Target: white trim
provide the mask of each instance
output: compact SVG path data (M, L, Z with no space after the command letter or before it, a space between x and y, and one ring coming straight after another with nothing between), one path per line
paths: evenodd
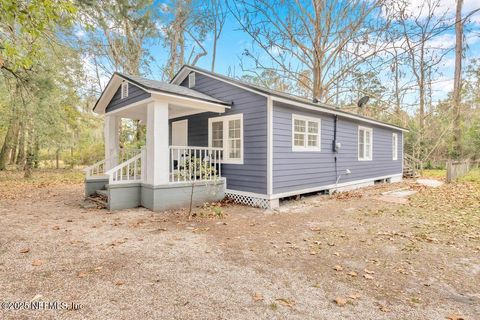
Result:
M244 132L243 113L238 114L234 114L226 116L212 117L208 119L208 146L211 147L212 127L212 122L223 121L223 159L220 163L227 164L244 164ZM228 123L232 120L240 120L240 128L241 150L241 155L240 159L229 159L229 153L228 138L229 128Z
M195 74L195 72L191 72L188 76L188 87L191 88L195 87L196 83Z
M119 108L105 113L105 115L115 115L115 114L138 106L144 104L149 105L147 104L156 101L152 98L150 97L136 102Z
M129 82L127 81L125 81L121 83L121 99L128 98L129 94Z
M356 180L348 182L328 185L309 188L296 190L280 193L274 194L269 197L269 199L274 199L287 197L291 196L319 191L330 189L337 189L343 187L352 185L365 183L372 182L376 180L391 178L393 179L402 177L402 173L399 174L389 175L359 180Z
M95 111L98 114L105 114L106 108L107 106L122 83L128 83L140 88L151 95L151 97L141 101L145 101L149 99L158 100L166 97L173 99L167 102L178 104L187 101L189 107L201 109L202 107L198 104L203 104L206 106L211 106L214 108L208 111L221 113L225 112L225 109L230 109L230 106L219 103L207 101L202 99L198 99L191 97L166 93L147 89L137 84L133 83L127 79L117 74L114 74L109 82L96 106ZM116 109L118 110L124 110L127 106Z
M347 118L353 119L364 122L374 124L379 126L386 127L401 131L408 132L408 130L391 125L383 123L378 122L374 120L369 119L353 115L354 114L348 114L324 108L320 104L318 107L292 100L284 98L276 97L272 96L273 101L281 102L287 104L296 106L313 111L326 113L336 115Z
M398 160L398 134L396 133L392 133L392 145L391 143L392 151L392 160L394 161Z
M373 159L373 128L370 127L358 126L357 135L357 155L358 161L372 161ZM359 132L361 131L365 131L364 135L363 148L364 146L363 154L363 158L360 158L359 153ZM369 155L371 156L367 157L366 157L365 153L366 149L366 132L369 132L370 134Z
M267 99L267 194L271 195L273 192L273 102L270 96Z
M292 152L321 152L321 118L312 117L296 114L292 114ZM296 146L294 136L295 138L295 120L305 121L304 144L304 146ZM315 147L308 146L308 122L315 122L318 124L317 141L317 146Z

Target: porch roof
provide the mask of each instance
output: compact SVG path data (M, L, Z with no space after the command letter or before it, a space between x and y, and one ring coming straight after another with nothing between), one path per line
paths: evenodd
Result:
M121 84L122 81L127 81L135 85L152 94L162 94L182 98L191 99L202 102L229 107L233 103L220 100L195 90L178 85L137 76L128 75L118 72L114 72L106 87L97 101L93 109L96 113L104 113L107 105Z

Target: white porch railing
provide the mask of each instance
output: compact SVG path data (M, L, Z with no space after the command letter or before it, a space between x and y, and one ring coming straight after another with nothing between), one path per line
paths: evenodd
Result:
M202 147L180 146L170 146L170 183L179 182L202 181L209 181L221 178L221 160L223 157L223 148Z
M114 157L110 157L100 161L84 169L87 178L98 176L106 176L106 169L114 164L118 164L123 162L131 158L136 155L140 154L141 149L128 149L120 151L120 155Z
M86 178L90 178L96 176L101 176L105 175L105 170L107 163L107 161L110 159L104 159L84 169L85 175L86 173Z
M144 181L145 175L145 162L146 154L145 149L142 149L140 153L124 162L109 170L105 174L109 176L109 184L130 183L135 183Z

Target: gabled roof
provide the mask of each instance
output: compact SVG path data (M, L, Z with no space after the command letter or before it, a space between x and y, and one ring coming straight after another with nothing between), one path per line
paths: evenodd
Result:
M226 106L230 106L232 103L220 100L203 93L194 90L189 88L165 82L144 78L144 77L128 75L118 72L114 72L106 87L97 101L93 109L94 112L99 104L101 104L105 107L110 101L123 80L125 80L133 84L150 93L160 93L189 98L193 99Z
M205 74L207 75L230 83L265 96L276 97L278 101L292 104L296 107L306 107L311 110L315 110L322 111L337 115L377 124L381 126L385 126L397 129L403 131L408 131L408 129L392 124L342 110L335 107L335 106L319 102L315 102L301 97L252 84L247 82L209 71L195 66L187 65L183 65L181 69L180 69L170 82L171 84L179 85L186 77L192 71Z

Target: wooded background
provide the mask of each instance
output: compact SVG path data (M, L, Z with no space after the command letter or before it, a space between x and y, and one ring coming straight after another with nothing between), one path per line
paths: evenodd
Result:
M165 2L149 0L72 1L64 0L3 0L0 6L0 170L15 168L25 171L27 177L35 167L58 167L86 165L103 158L103 120L91 111L111 72L116 71L168 81L184 63L198 65L218 72L218 53L226 48L221 45L222 38L241 34L241 41L248 41L241 54L229 60L226 74L255 84L332 104L339 108L397 124L410 130L405 139L405 151L425 163L425 167L444 166L448 159L480 159L480 53L472 51L467 40L474 42L480 35L479 9L465 10L463 0L447 2L443 0L407 1L385 0L312 0L174 0ZM144 126L135 122L123 120L121 142L124 148L144 145ZM450 78L452 85L440 99L435 99L435 84ZM447 57L454 62L453 74L444 74ZM359 109L356 102L365 95L371 98L366 107ZM455 38L452 43L443 43L447 35ZM160 56L152 51L153 47L162 49Z

